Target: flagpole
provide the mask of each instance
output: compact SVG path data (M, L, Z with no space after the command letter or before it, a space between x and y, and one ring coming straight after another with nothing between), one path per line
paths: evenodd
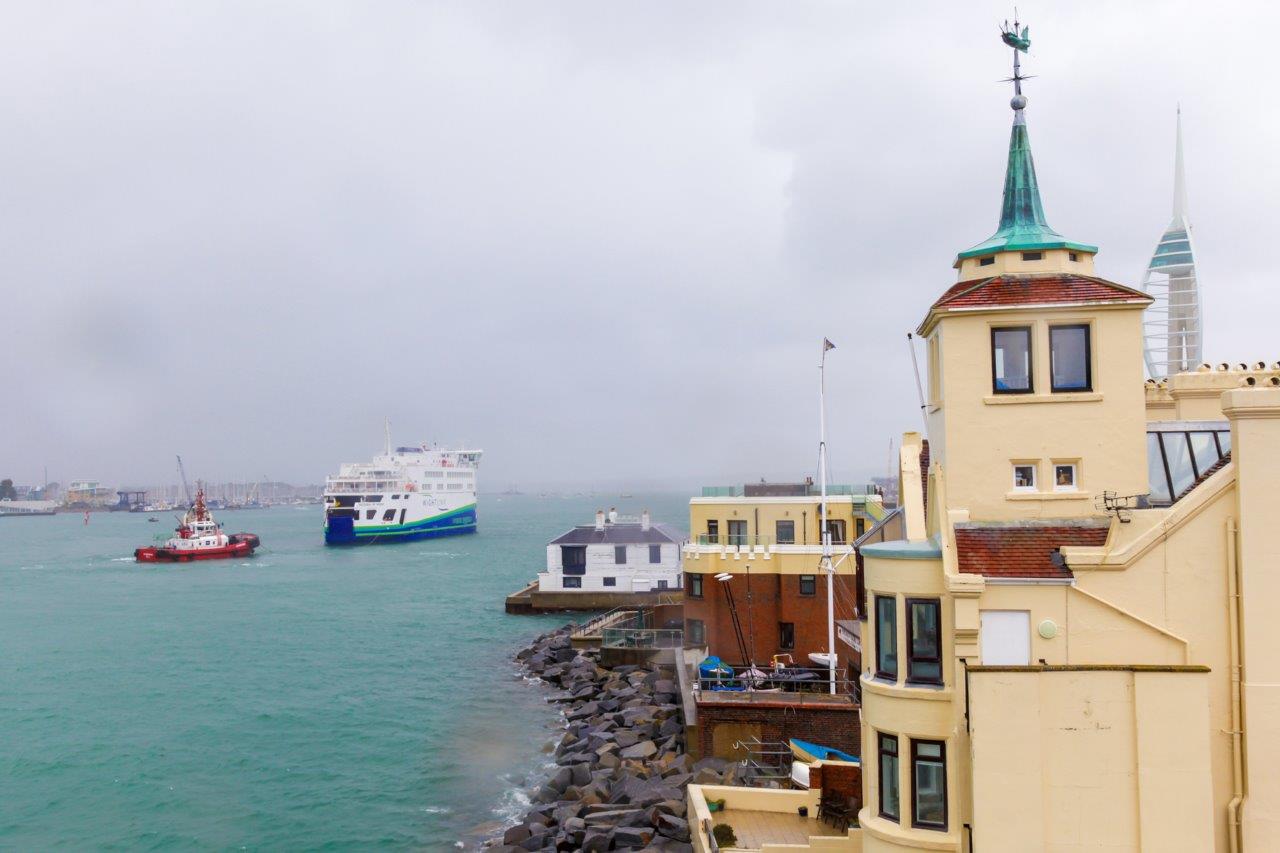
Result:
M829 688L832 695L836 694L836 682L835 671L836 663L834 617L834 571L831 560L832 554L830 532L828 528L827 489L827 462L825 404L825 358L827 351L835 347L830 341L824 337L820 367L820 426L819 473L821 497L821 536L822 548L821 567L827 577L827 612Z

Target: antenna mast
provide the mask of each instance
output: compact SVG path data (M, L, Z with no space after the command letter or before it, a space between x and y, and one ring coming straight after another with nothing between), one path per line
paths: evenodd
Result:
M821 497L821 531L822 553L820 566L827 579L827 608L829 689L833 696L836 692L836 682L835 671L836 663L834 617L834 569L831 558L832 553L830 532L828 528L827 486L828 481L825 412L825 354L836 346L824 337L820 365L820 423L819 474Z

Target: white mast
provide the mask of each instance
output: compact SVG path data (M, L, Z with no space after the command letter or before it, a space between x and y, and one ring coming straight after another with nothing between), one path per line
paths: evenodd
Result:
M386 456L391 456L391 443L389 419L384 417L385 448L384 452Z
M826 575L827 583L828 661L830 694L836 694L836 669L834 605L834 569L832 563L832 553L830 532L828 528L827 485L827 453L825 436L825 358L827 351L834 348L834 344L824 337L820 367L820 423L819 474L821 497L821 538L822 546L821 569Z

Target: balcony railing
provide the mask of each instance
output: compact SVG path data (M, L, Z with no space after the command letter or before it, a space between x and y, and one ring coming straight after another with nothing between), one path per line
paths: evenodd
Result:
M763 701L780 698L781 693L787 699L822 701L847 701L860 702L861 687L857 679L851 679L837 669L835 682L836 694L831 694L830 672L827 668L791 666L779 668L758 665L754 667L724 665L725 670L732 669L732 676L726 671L710 677L700 673L697 684L704 700Z
M749 534L731 534L723 533L715 534L705 533L696 535L696 544L703 546L723 546L737 548L766 548L773 544L775 537L767 535Z
M601 648L664 649L677 649L683 647L683 631L679 629L615 628L604 628L601 633Z

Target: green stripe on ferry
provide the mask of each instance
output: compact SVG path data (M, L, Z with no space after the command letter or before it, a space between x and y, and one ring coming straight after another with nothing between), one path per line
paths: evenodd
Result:
M419 530L426 525L448 519L476 509L477 504L473 503L439 515L403 524L375 525L371 527L365 526L362 530L361 526L356 526L354 531L356 536L376 536L415 532Z

